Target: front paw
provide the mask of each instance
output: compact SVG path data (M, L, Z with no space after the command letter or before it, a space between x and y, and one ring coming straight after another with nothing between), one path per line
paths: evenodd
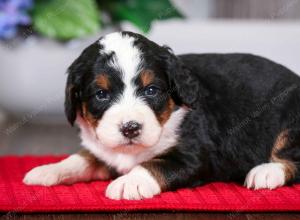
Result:
M146 198L151 198L155 195L159 194L162 191L158 183L154 178L145 168L139 166L130 171L129 173L118 178L111 183L109 185L106 190L106 196L111 199L120 200L120 199L135 200L140 200Z
M28 172L25 176L23 180L23 184L24 183L27 185L35 185L50 186L59 184L61 181L61 177L60 172L56 164L48 164L50 165L45 165L37 167Z

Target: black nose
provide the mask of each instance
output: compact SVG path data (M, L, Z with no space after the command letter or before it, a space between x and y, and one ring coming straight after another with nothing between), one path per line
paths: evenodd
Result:
M130 121L122 125L120 131L121 129L122 134L126 137L131 139L136 137L140 134L140 130L142 126L138 122L134 121Z

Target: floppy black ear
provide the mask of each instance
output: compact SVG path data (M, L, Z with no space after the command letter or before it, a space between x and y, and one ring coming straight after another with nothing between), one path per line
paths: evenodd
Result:
M75 120L76 120L76 117L80 102L80 98L79 93L76 89L75 82L74 84L71 76L70 78L71 74L68 75L67 83L65 91L65 113L68 120L71 125L73 125Z
M67 118L71 125L73 125L76 119L77 113L78 111L81 112L82 91L81 90L83 79L86 74L92 73L94 65L96 60L99 55L100 46L97 41L85 49L77 59L70 66L67 71L68 75L67 80L65 92L65 113Z
M172 97L178 105L185 105L191 108L197 108L201 103L200 99L204 97L208 94L208 91L204 88L196 74L189 69L180 59L179 57L175 56L169 48L165 47L167 54L165 59L166 65L167 63L166 71L170 81L171 85Z

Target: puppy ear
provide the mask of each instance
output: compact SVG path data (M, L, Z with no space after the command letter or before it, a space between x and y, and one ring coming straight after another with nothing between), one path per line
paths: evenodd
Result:
M82 93L81 89L83 81L84 76L87 74L92 73L94 65L96 60L99 55L100 46L97 41L84 50L81 54L70 66L67 71L68 75L67 80L65 92L65 113L67 118L72 126L76 120L77 112L81 112L81 105Z
M78 93L76 90L75 84L73 83L69 74L65 91L65 113L68 120L71 125L73 126L74 122L76 119L76 117L78 109L80 102L80 98Z
M208 95L208 92L201 83L198 77L186 66L184 64L180 59L180 58L174 55L170 48L164 47L167 52L167 56L165 59L166 65L167 63L166 71L170 81L171 87L171 91L172 97L177 105L185 105L191 108L195 108L202 102L199 100Z

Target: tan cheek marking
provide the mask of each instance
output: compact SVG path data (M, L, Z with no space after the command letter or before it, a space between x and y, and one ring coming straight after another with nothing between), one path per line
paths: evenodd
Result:
M105 164L105 163L99 160L91 153L87 150L85 149L83 149L79 151L78 154L85 159L88 163L90 167L96 170L98 171L96 172L101 172L102 178L105 179L109 179L111 176L111 172Z
M96 128L98 125L100 120L97 119L93 117L91 113L87 110L87 105L88 104L84 103L82 105L82 111L83 117L87 122L88 124L94 128Z
M103 74L101 74L97 76L96 79L97 85L103 89L104 89L108 90L110 86L110 83L107 75Z
M289 139L289 135L287 130L281 132L276 139L271 153L271 161L283 164L285 169L285 177L286 181L287 181L295 177L295 174L297 169L294 163L293 162L286 159L279 158L277 154L277 153L285 147L288 143Z
M145 87L152 83L154 78L154 73L150 70L146 70L144 71L140 74L140 78L143 85Z
M147 169L152 175L156 180L160 186L162 192L168 190L168 186L167 181L165 177L161 171L159 169L161 163L162 165L163 161L162 159L153 159L150 161L148 161L141 164L142 166L143 167Z
M169 99L166 108L162 113L158 115L158 121L159 121L161 125L165 124L166 122L169 118L175 106L175 105L174 101L170 98ZM154 73L150 70L145 70L140 74L140 78L143 85L145 87L152 83L154 79Z
M164 125L169 118L171 114L172 113L175 106L175 104L172 98L169 98L167 105L164 111L159 115L158 116L158 120L162 126L163 125Z

